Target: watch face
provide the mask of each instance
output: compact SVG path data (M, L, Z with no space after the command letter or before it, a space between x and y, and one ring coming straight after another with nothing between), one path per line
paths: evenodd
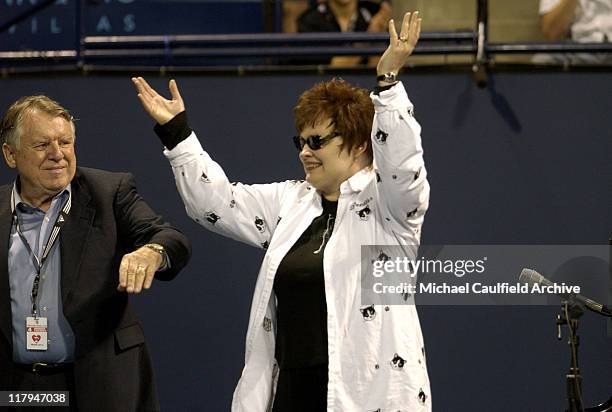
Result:
M389 72L376 77L377 81L383 81L389 83L393 83L397 81L397 77L396 73L392 72Z

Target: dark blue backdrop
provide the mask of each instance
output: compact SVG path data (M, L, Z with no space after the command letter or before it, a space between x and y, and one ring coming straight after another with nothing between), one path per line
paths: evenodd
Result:
M423 243L605 243L612 234L612 134L610 126L612 73L508 73L495 75L496 93L474 88L467 74L406 74L402 76L416 108L416 116L422 125L425 154L432 190L430 207L423 230ZM151 129L151 120L143 113L127 75L95 75L19 76L0 79L0 106L4 112L8 104L23 94L46 93L72 109L77 119L78 164L115 170L129 170L136 174L140 191L152 206L185 232L194 242L194 257L188 268L171 284L156 283L151 291L134 299L142 317L154 357L162 405L165 410L228 411L233 389L241 370L250 299L262 252L206 232L187 218L174 185L172 174ZM420 314L428 352L428 360L435 411L560 411L565 406L565 375L570 360L566 343L556 341L555 307L421 307ZM278 75L270 76L231 76L177 75L177 79L189 109L191 123L208 151L223 165L231 179L247 182L265 182L303 177L289 138L294 132L291 109L301 91L330 75ZM580 356L584 380L584 399L589 406L612 395L612 338L607 336L605 320L588 313L582 318ZM372 76L344 76L365 87L372 86ZM157 89L166 89L167 78L148 77ZM14 176L4 170L0 183L10 182Z
M111 0L56 0L53 4L48 6L41 11L0 33L0 51L17 50L53 50L72 49L76 47L77 27L75 20L77 13L77 3L81 2L82 12L82 36L169 35L223 33L257 33L263 31L264 21L261 1L256 0ZM26 13L34 8L36 3L40 4L41 0L1 0L0 5L0 25Z

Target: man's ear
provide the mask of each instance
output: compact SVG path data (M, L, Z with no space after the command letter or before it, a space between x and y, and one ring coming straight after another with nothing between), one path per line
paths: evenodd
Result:
M8 167L13 169L17 167L15 158L16 156L15 152L13 150L7 143L3 143L2 148L3 154Z

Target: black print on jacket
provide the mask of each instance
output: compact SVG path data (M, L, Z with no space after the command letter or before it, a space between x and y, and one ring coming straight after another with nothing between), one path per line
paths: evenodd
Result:
M371 209L367 206L362 209L355 212L357 213L357 214L361 220L366 221L369 219L371 213Z
M281 215L280 217L279 215L276 223L278 225L282 219Z
M415 181L419 178L421 170L421 168L419 168L419 170L415 173L414 178Z
M415 209L408 213L407 212L406 219L410 219L412 217L416 214L418 208L415 208Z
M375 260L372 260L372 264L373 263L376 261L380 261L385 262L391 259L390 258L390 257L381 250L378 256L377 256Z
M269 318L264 316L263 327L266 332L271 332L272 328L272 320Z
M261 243L262 248L265 250L267 250L269 246L269 242L267 241L263 241L265 242Z
M230 208L234 208L236 203L235 200L232 199L229 206Z
M214 225L220 218L219 216L214 213L214 211L210 211L206 213L204 217L210 223Z
M237 182L231 182L232 187L233 186L235 186L239 183Z
M377 183L381 182L381 178L379 173L377 171L376 174L376 179Z
M406 362L403 358L401 358L397 353L393 355L395 356L394 357L390 362L392 369L397 370L402 370Z
M262 233L265 231L266 227L265 221L257 216L255 216L254 224L259 232Z
M374 306L374 305L370 305L359 309L365 321L370 321L376 318L376 312Z
M424 404L425 404L426 400L427 400L427 396L423 390L422 387L419 392L418 397L421 403Z
M414 108L413 106L409 106L407 109L408 113L411 117L414 117Z
M415 267L412 261L409 261L408 263L409 269L411 274L415 274L416 276L416 272Z
M388 133L385 132L379 129L378 129L375 135L375 139L377 143L381 144L385 144L388 136Z
M203 172L202 171L201 180L201 181L205 183L209 183L211 182L207 175Z

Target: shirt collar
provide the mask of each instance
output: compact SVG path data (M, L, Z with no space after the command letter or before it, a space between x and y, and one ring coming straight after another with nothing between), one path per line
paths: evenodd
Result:
M13 213L16 205L23 204L28 206L34 208L23 200L20 195L20 189L21 185L18 176L13 185L11 206L11 213ZM59 193L54 196L53 200L70 195L71 195L71 184L69 183L66 187L62 189Z
M372 164L363 168L341 184L340 191L343 194L348 193L361 192L371 180L374 169ZM301 199L300 202L304 199L309 199L320 207L321 207L321 193L317 190L312 190L314 188L305 182L310 189L308 189L310 194Z
M370 165L365 167L356 173L340 185L340 192L342 193L361 192L367 185L370 182L373 171L373 166Z

